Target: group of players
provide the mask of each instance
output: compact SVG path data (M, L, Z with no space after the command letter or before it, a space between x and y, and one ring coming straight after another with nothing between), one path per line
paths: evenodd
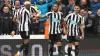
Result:
M19 25L18 28L19 26L19 31L21 36L23 40L23 42L20 47L19 51L15 54L15 56L19 56L21 51L23 50L26 56L28 56L29 42L30 44L29 40L30 36L29 38L30 33L29 35L29 29L30 19L34 20L33 21L37 19L43 18L47 17L50 22L49 33L49 39L50 45L49 52L50 56L53 56L53 48L55 43L56 43L58 47L58 51L60 56L63 56L61 38L61 34L67 35L67 39L68 43L67 42L68 46L68 56L72 56L71 53L73 43L74 41L75 49L75 55L78 56L79 50L79 44L80 38L79 36L83 37L81 38L84 39L84 27L85 29L84 23L84 19L80 16L79 11L80 13L80 7L77 5L75 5L74 10L74 12L68 15L64 18L63 17L63 13L59 11L59 6L58 4L54 4L52 7L51 11L47 13L45 14L47 15L42 15L42 16L38 13L40 13L36 7L35 6L31 6L31 3L29 1L25 1L24 3L24 7L20 8L19 8L15 11L15 15L14 16L13 21ZM12 35L13 37L15 33L16 32L12 31ZM81 36L80 34L81 31ZM17 0L16 2L18 2ZM62 28L62 32L61 30Z

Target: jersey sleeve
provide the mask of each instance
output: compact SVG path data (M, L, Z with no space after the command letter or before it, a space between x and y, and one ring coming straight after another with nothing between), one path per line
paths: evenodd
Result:
M34 5L35 6L31 6L31 11L32 13L36 13L37 15L37 16L41 14L41 12L38 8L38 7Z
M52 12L47 12L49 13L46 13L47 18L51 13Z
M69 21L68 20L71 16L71 14L67 15L64 19L65 21Z
M85 21L84 23L84 17L80 17L80 24L83 25L84 25Z
M60 11L61 15L61 19L64 19L62 11L61 13Z
M19 12L15 11L14 16L14 18L17 18L18 17L18 13Z

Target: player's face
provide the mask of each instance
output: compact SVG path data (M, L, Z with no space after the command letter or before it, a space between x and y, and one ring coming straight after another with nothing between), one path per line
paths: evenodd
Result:
M77 13L81 12L80 11L80 7L79 6L75 6L74 8L74 12Z
M30 9L30 5L25 5L25 7L29 10Z
M56 4L54 5L53 6L53 11L58 11L58 7L59 8L57 4Z
M100 16L100 8L97 12L97 15Z

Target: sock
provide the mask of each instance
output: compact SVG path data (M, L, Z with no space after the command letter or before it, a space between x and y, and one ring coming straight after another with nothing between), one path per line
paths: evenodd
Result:
M50 45L50 49L49 50L50 56L53 56L53 52L54 42L51 42Z
M24 44L21 44L19 52L20 51L21 52L23 50Z
M51 53L49 54L53 54L53 46L50 46L49 52Z
M24 52L26 56L28 55L29 43L25 44L24 45Z
M62 46L58 46L58 50L59 54L61 54Z
M79 52L79 46L75 46L75 55L77 56Z
M72 47L68 47L68 56L71 56L71 53Z
M24 49L25 56L28 56L28 49Z

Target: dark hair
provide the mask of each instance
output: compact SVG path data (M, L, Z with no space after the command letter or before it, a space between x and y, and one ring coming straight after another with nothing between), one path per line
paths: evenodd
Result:
M85 8L80 9L83 10L87 11L87 9Z
M55 5L54 3L52 7L51 8L51 12L53 9L54 4L55 6L56 4L59 8L59 6L56 2Z
M73 7L78 6L80 9L80 5L77 5L77 4Z
M59 7L60 5L56 3L54 4L53 5L53 6L56 5Z

